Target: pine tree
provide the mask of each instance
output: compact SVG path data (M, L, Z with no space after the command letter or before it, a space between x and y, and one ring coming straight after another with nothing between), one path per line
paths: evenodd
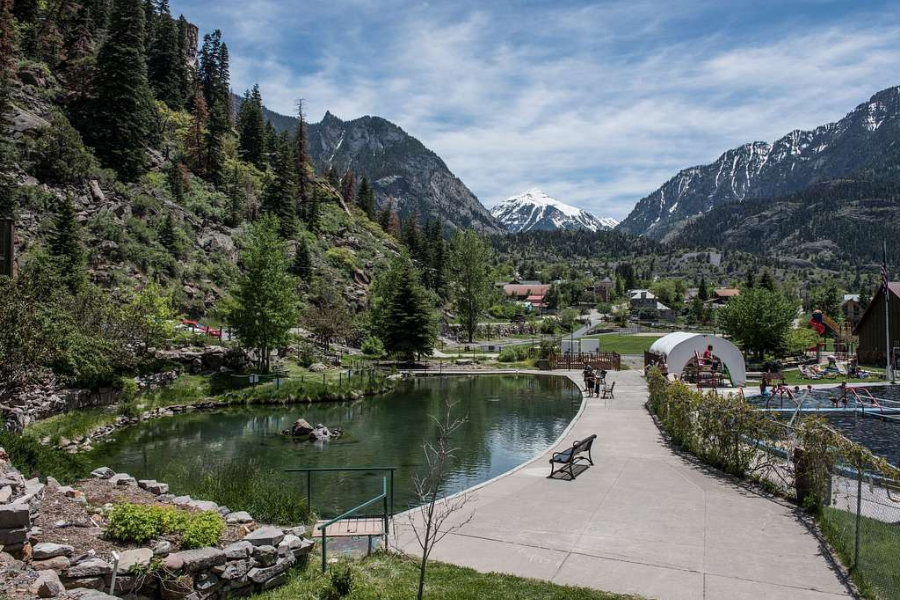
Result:
M53 222L52 230L49 235L49 248L55 269L70 291L74 293L81 289L86 279L86 257L76 213L71 198L67 197L59 202Z
M194 101L192 109L192 118L187 141L189 164L194 172L202 177L206 174L207 166L207 156L205 150L205 141L208 116L208 108L203 93L198 89L194 95Z
M167 174L169 187L173 198L178 204L183 204L185 197L185 190L184 179L185 177L184 168L180 160L176 158L169 165Z
M345 202L348 206L352 204L356 201L356 178L354 172L348 171L343 177L341 181L341 194Z
M0 73L0 218L15 218L17 213L17 198L18 185L14 169L16 158L15 146L8 134L10 130L8 121L9 107L10 85L7 73Z
M698 296L701 301L705 301L709 299L709 294L708 285L705 277L702 277L699 286Z
M300 202L308 201L312 194L312 185L311 176L314 170L310 154L307 129L302 99L298 101L298 123L295 138L295 142L296 146L295 150L296 168L298 187L298 195Z
M161 0L156 18L156 26L148 61L148 77L157 99L165 103L174 110L179 110L184 106L185 100L183 93L186 65L185 57L178 30L178 25L171 15L168 0Z
M339 190L340 186L340 176L337 169L334 165L331 165L326 171L325 177L328 182L335 190Z
M16 0L12 3L13 7L12 10L17 20L22 24L31 24L36 20L39 10L39 0Z
M177 250L178 244L178 237L174 220L172 213L167 213L166 217L163 222L158 235L159 244L168 251L173 254L178 254Z
M442 297L446 284L446 243L443 236L443 227L440 221L431 221L427 224L424 238L428 259L428 269L425 274L425 282L429 289L434 291Z
M282 134L278 140L276 163L265 190L262 207L263 211L277 217L280 223L279 230L282 236L286 238L292 237L296 230L296 200L297 194L296 179L294 170L295 162L293 148L286 134Z
M243 221L247 206L247 188L246 181L241 172L240 167L236 165L233 170L231 183L228 194L229 198L228 213L226 224L232 227L237 227Z
M390 270L382 276L375 286L375 298L372 316L380 338L387 352L404 356L411 360L416 356L431 355L437 337L436 314L432 297L421 283L420 276L407 255L399 255L392 263Z
M144 56L144 13L140 0L117 0L112 13L109 36L101 48L97 60L97 73L94 83L96 94L93 110L93 122L89 132L89 141L104 164L114 169L124 180L134 180L146 171L146 158L145 145L156 143L155 108L147 80Z
M422 241L418 223L417 211L413 210L406 219L403 224L401 235L401 241L408 249L413 260L420 264L423 264L423 258L424 254Z
M278 134L271 122L267 120L265 126L265 155L267 160L267 164L271 167L275 166L276 157Z
M179 52L183 66L179 72L182 78L180 83L181 89L181 96L184 100L185 106L189 106L192 102L193 86L193 68L188 66L189 37L190 24L182 14L177 21L177 28L179 48Z
M298 239L292 267L292 273L297 277L305 281L311 277L312 271L312 262L309 248L305 236L301 235Z
M369 184L368 177L363 177L357 196L357 203L370 220L375 220L376 216L375 211L375 196L374 191Z
M311 232L315 233L319 231L321 224L321 204L324 200L323 196L324 192L314 187L311 199L305 203L304 218L307 229Z
M263 170L266 168L266 141L265 122L261 95L258 84L251 89L247 91L239 109L237 120L239 135L239 145L241 153L243 159Z
M0 79L8 82L11 78L13 69L15 65L16 53L16 31L12 6L12 0L0 0Z
M156 20L156 4L154 0L144 0L144 27L145 33L144 46L145 54L149 56L151 52L152 45L155 38Z
M225 179L225 139L230 130L230 124L227 107L221 99L217 99L210 111L204 143L206 155L206 172L208 179L217 186L221 186Z

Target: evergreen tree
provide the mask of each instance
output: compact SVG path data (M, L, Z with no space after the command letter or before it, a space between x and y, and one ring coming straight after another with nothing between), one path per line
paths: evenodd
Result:
M140 0L116 0L112 14L109 36L101 48L97 60L97 74L94 82L95 96L92 126L89 131L89 141L104 164L114 169L124 180L134 180L146 171L145 145L156 143L155 108L147 79L143 45L144 35L144 13Z
M270 121L266 121L265 126L265 153L269 166L274 167L275 162L278 137L278 133Z
M53 222L52 229L49 235L49 249L55 269L61 279L73 293L81 289L86 280L86 257L76 213L71 198L67 197L59 202Z
M39 10L39 0L15 0L12 4L12 10L17 20L22 24L31 24L36 20Z
M178 243L179 241L175 223L172 213L168 213L164 219L158 235L159 243L168 251L174 255L178 255Z
M192 109L192 117L187 140L187 147L189 163L192 171L203 177L207 171L207 154L205 150L205 145L208 117L208 109L204 95L198 89L194 96L194 101Z
M492 282L490 275L490 263L492 256L492 250L489 244L474 230L455 233L450 245L450 275L454 293L454 305L470 343L474 341L474 337L480 318L489 305Z
M244 271L231 291L231 297L226 306L226 322L235 332L242 345L255 351L259 368L264 372L269 372L271 352L289 344L291 328L296 325L298 311L295 298L296 282L289 272L289 261L285 245L278 235L279 222L274 216L265 216L253 225L248 246L242 251L240 259Z
M15 65L16 53L16 30L12 8L12 0L0 0L0 79L5 82L11 79L13 69Z
M321 224L321 204L324 200L324 191L314 187L311 199L305 203L304 210L304 219L308 230L314 233L319 231Z
M394 259L390 269L375 283L372 313L373 322L386 351L390 353L404 356L411 360L416 356L431 355L437 336L437 325L433 299L421 282L419 274L407 255L400 255Z
M156 22L156 4L155 0L144 0L144 28L145 32L144 47L145 53L148 57L151 53L152 45L155 38Z
M402 243L407 247L413 260L421 265L425 256L423 249L423 245L418 223L417 213L414 209L404 222L402 227L401 238Z
M370 220L375 220L376 216L375 211L375 196L374 191L369 184L368 177L363 177L357 196L357 203Z
M774 278L772 274L768 269L764 269L759 278L759 286L773 292L777 290L777 285Z
M266 168L266 141L265 122L261 94L258 84L246 92L238 113L237 119L239 134L240 151L243 159L263 170Z
M702 277L699 285L698 296L699 299L704 302L709 299L709 294L708 285L705 277Z
M296 230L296 202L297 190L294 169L295 161L294 157L293 146L289 141L285 132L278 139L276 163L265 190L262 207L263 211L276 216L280 222L279 230L282 236L286 238L292 237Z
M206 157L206 170L207 178L217 186L221 186L225 179L225 139L230 129L230 123L227 108L224 102L217 99L210 111L204 142Z
M14 169L14 165L16 161L16 151L12 140L9 136L9 105L10 83L6 72L0 74L0 218L15 218L17 213L17 198L18 185Z
M426 226L424 239L428 257L428 269L425 274L425 282L428 287L440 296L443 295L446 284L446 243L443 236L443 227L439 221L430 221Z
M169 165L167 174L169 187L173 198L178 204L183 204L185 197L185 188L184 181L185 177L184 168L180 160L176 158Z
M329 184L336 190L340 190L340 176L337 169L334 165L331 165L326 171L325 177Z
M309 280L312 274L312 262L309 247L305 236L301 235L298 239L293 262L291 270L294 275L302 280Z
M177 30L180 56L182 60L183 66L179 71L181 78L181 96L184 100L186 106L192 105L192 95L194 91L192 77L192 68L188 67L189 36L190 24L182 14L177 21Z
M356 201L356 178L354 172L348 171L343 177L341 181L341 195L348 206L352 204Z
M148 75L151 86L157 98L174 110L179 110L184 106L185 100L183 94L186 66L186 61L178 30L178 25L171 15L168 0L160 0L159 5L159 11L156 17L156 26L149 56L148 67Z
M237 227L242 222L247 209L248 197L246 177L242 175L240 167L236 165L233 171L228 194L229 198L228 213L226 224L232 227Z
M310 154L308 136L302 99L298 101L298 123L295 138L296 147L295 150L296 168L298 188L298 195L300 202L304 202L310 198L312 194L312 183L311 176L314 170Z
M391 206L388 202L382 209L378 214L377 221L384 232L389 233L389 228L391 224Z

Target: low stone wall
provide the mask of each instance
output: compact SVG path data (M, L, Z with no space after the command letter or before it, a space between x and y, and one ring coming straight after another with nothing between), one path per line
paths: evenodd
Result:
M286 583L288 571L313 550L314 542L308 538L305 526L283 528L255 524L253 517L244 511L234 512L215 503L170 494L167 484L151 480L138 481L126 473L117 474L105 467L96 469L91 476L113 489L141 488L161 502L187 509L218 512L229 525L237 529L242 538L224 547L211 547L173 552L170 542L163 540L145 548L121 548L117 565L109 556L101 556L93 549L77 553L72 545L40 541L43 533L34 523L41 509L45 486L35 479L26 481L10 463L5 453L0 448L0 494L8 494L7 502L0 505L0 541L4 551L21 559L17 564L19 579L29 581L29 592L43 598L54 597L67 592L87 600L105 600L107 592L166 600L218 600L270 589ZM85 494L74 487L62 486L50 477L46 486L58 501L88 504Z

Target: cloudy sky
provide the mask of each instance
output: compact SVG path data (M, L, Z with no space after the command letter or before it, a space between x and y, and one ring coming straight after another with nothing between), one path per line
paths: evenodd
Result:
M318 121L327 109L344 120L375 114L395 122L439 154L487 207L534 186L563 201L621 221L637 201L683 168L712 161L729 148L754 140L771 141L795 128L805 129L838 119L879 90L900 83L900 5L891 1L841 0L632 0L587 2L575 0L438 0L431 2L392 0L277 1L273 0L172 0L172 12L182 12L205 32L220 27L231 51L233 88L239 92L259 82L266 105L279 112L291 113L297 97L305 98L310 120Z

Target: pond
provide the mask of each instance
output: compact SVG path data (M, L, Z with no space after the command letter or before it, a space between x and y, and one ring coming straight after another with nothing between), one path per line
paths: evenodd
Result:
M546 451L559 437L580 408L581 395L566 378L529 375L482 375L416 378L399 382L392 392L355 403L244 407L147 421L118 432L113 439L100 445L90 456L92 463L143 478L167 481L164 475L179 467L190 468L198 461L252 463L279 470L294 468L396 466L394 504L396 513L415 503L411 479L424 465L423 441L435 438L434 416L446 411L444 398L458 401L453 414L468 420L453 436L453 445L458 448L443 492L452 493L491 479ZM333 516L381 493L382 473L313 474L312 508L323 516ZM301 416L311 423L344 428L344 437L323 444L293 439L280 434ZM307 476L299 474L273 474L305 495Z

